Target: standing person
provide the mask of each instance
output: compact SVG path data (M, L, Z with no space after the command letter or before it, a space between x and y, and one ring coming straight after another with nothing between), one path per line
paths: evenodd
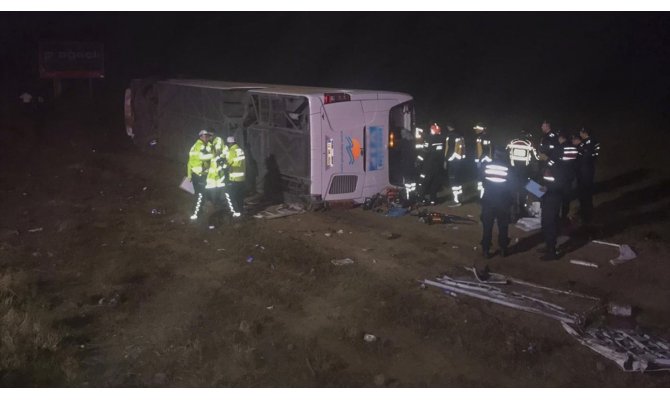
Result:
M595 177L595 164L599 156L600 144L596 139L591 136L591 129L584 127L580 131L580 140L575 140L578 144L577 148L578 152L577 171L578 195L580 207L580 216L583 223L588 223L592 221L593 207L594 177Z
M465 150L465 144L464 137L456 131L453 123L446 123L447 133L445 143L445 160L444 165L447 171L448 178L448 182L452 195L452 199L448 207L455 207L461 205L459 197L463 193L462 178L462 163L466 157Z
M190 218L192 220L197 220L201 214L202 210L202 203L205 193L206 180L209 170L211 161L213 157L212 149L209 142L213 135L205 130L201 130L198 134L198 139L191 148L189 152L189 157L187 165L187 176L193 184L196 199L193 213Z
M477 189L479 193L479 197L482 198L484 193L483 183L481 179L483 175L485 165L492 161L494 149L494 147L488 135L486 125L480 121L473 128L476 138L476 146L475 163L477 167Z
M225 143L222 138L216 135L209 143L212 151L212 157L207 175L205 188L207 191L209 199L213 202L217 210L222 208L223 204L224 190L228 166L227 159L228 151L228 147ZM208 132L213 133L210 129Z
M227 159L229 170L229 179L228 188L225 193L228 204L233 217L240 217L244 211L245 181L245 154L242 148L237 144L234 136L228 136L226 141L228 145L228 150Z
M544 120L541 126L542 136L538 147L539 169L539 174L543 173L546 168L547 164L550 159L555 159L555 155L558 149L558 138L551 128L551 124L548 120Z
M560 216L564 221L568 219L570 209L570 205L573 189L573 183L576 177L576 162L578 151L571 141L568 141L568 134L561 132L558 135L559 149L556 154L560 154L556 162L561 170L564 178L564 196L561 208ZM549 163L553 164L554 160L550 160Z
M428 144L424 164L424 168L423 172L420 176L423 180L422 184L423 196L428 196L429 205L435 205L437 201L437 193L441 190L443 169L444 149L444 140L441 132L441 128L437 123L433 123L430 128L430 134L427 138L426 143Z
M495 154L496 156L494 160L483 167L483 183L484 191L481 200L481 219L483 227L481 246L482 244L482 253L485 258L490 258L491 254L489 252L492 240L493 223L497 221L498 233L498 244L501 256L506 257L508 253L509 238L508 235L508 228L510 220L510 209L513 202L513 194L514 184L507 157L505 153L501 151Z
M556 248L559 231L560 211L563 200L565 185L561 170L557 164L553 164L546 167L543 174L543 185L541 189L544 193L541 199L541 227L546 246L544 250L545 254L540 259L544 261L555 260L559 258L559 254Z
M511 167L511 172L514 177L514 201L512 211L512 221L516 221L520 217L525 216L525 209L527 196L525 186L532 175L531 170L531 162L537 159L537 154L532 144L531 136L522 130L518 138L512 140L506 147L510 161Z

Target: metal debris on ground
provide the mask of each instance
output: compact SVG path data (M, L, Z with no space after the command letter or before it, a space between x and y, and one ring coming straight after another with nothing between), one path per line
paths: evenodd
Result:
M420 210L416 215L419 219L420 222L425 223L429 225L436 224L473 224L477 222L469 218L459 216L450 214L446 214L438 212L433 212L425 210Z
M611 302L607 306L607 310L610 315L618 316L623 317L630 317L632 314L632 306L628 304L624 304Z
M354 262L352 259L348 258L343 258L345 259L335 259L331 260L332 265L341 266L354 264Z
M376 341L377 339L377 337L376 336L372 334L366 333L365 335L364 333L363 340L366 342L371 343Z
M518 228L526 232L529 232L537 230L541 228L541 222L540 218L532 217L526 217L524 218L520 218L515 225Z
M544 300L511 291L509 292L503 291L498 287L482 283L463 280L457 280L445 275L443 277L432 280L425 279L421 282L427 285L434 286L450 292L480 299L528 312L544 315L553 319L573 324L577 324L581 322L581 316L568 312L562 307Z
M625 262L636 258L637 255L632 249L629 245L625 244L620 245L618 244L596 240L591 241L597 244L605 245L618 248L619 252L619 257L609 260L610 264L615 265L621 264Z
M254 257L252 256L248 256L246 260L247 263L252 263L254 261Z
M670 343L660 338L655 338L641 332L632 330L603 327L593 327L584 329L564 323L562 323L564 330L574 337L581 343L601 355L615 362L623 370L629 372L637 371L638 372L670 370Z
M254 215L255 218L262 219L272 219L286 217L292 215L300 214L305 212L304 206L299 203L288 203L284 204L272 206Z
M384 237L389 240L396 239L400 237L400 235L399 234L388 231L384 231L379 234L383 237Z
M481 272L474 267L465 267L466 270L471 271L479 282L493 284L505 284L512 283L524 286L547 291L552 293L561 294L597 301L602 300L598 297L584 294L568 290L563 290L545 286L530 282L525 281L512 277L490 272L486 269Z
M385 214L386 216L391 217L400 217L405 215L409 213L409 209L408 208L398 207L390 207L386 213Z
M28 232L33 233L39 232L43 231L43 228L41 227L36 228L28 229Z
M584 266L594 268L599 268L598 264L592 262L584 261L585 260L570 259L570 263L576 265Z

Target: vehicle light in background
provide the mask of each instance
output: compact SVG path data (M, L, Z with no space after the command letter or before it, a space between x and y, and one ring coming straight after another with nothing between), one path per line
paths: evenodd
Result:
M423 129L419 128L415 128L415 138L417 139L421 139L423 134Z
M395 143L394 144L394 139L395 137L394 132L391 131L389 134L389 147L392 148L394 147Z
M351 99L350 95L347 93L324 93L324 104L328 104L340 102L350 101Z

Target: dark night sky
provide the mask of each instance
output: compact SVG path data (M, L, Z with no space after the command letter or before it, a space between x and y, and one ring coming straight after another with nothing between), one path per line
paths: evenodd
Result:
M19 77L10 81L24 81L36 77L36 43L40 39L101 40L106 46L107 87L119 86L129 78L153 75L168 77L183 76L231 80L406 91L416 97L420 118L430 118L434 115L460 115L461 120L480 119L496 124L522 127L526 120L548 117L562 120L567 125L580 123L585 120L629 113L648 119L667 117L670 76L667 71L670 58L670 15L666 13L337 13L248 13L213 12L209 13L0 13L2 56L9 59L4 76Z

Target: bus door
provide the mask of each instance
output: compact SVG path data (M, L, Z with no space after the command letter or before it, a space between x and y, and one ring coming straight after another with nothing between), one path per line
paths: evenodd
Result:
M343 101L324 105L321 111L321 119L324 166L322 170L322 192L325 200L333 200L360 199L364 182L364 167L366 152L364 138L364 122L362 106L360 101Z

